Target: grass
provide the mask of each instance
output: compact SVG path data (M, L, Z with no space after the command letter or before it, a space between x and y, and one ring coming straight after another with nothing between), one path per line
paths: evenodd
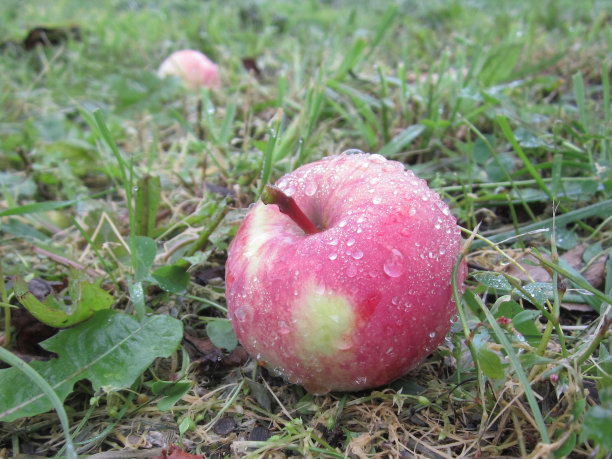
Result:
M184 329L185 341L171 357L155 359L131 386L112 387L81 379L62 400L70 429L62 431L53 411L0 423L0 456L64 454L71 441L79 455L152 448L155 454L171 443L206 457L244 456L365 457L455 457L459 456L604 457L612 451L612 370L610 338L612 167L610 84L611 14L605 0L543 2L478 0L463 2L435 0L422 4L356 1L288 2L110 1L96 6L68 0L40 4L5 0L0 21L0 196L2 339L4 347L28 358L21 346L14 278L41 279L53 288L95 278L114 299L113 309L138 319L151 314L173 317ZM313 396L231 353L209 350L196 361L188 340L212 336L220 347L231 349L233 336L227 327L222 269L228 245L248 205L260 195L264 185L300 165L352 147L403 161L445 198L464 230L470 274L455 324L445 342L423 365L390 386L359 393ZM174 80L158 80L155 69L171 51L182 48L199 48L220 65L224 88L215 92L188 93ZM55 45L25 49L21 40L37 25L62 29L68 38ZM248 71L247 59L254 59L256 70ZM75 305L81 298L71 286Z

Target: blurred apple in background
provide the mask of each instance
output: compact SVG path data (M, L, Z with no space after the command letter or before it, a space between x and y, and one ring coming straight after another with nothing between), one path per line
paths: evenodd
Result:
M462 247L460 230L448 207L435 192L400 163L383 157L352 150L343 154L305 165L283 177L263 195L268 205L259 200L249 211L230 246L226 266L226 291L229 316L239 340L251 355L313 393L321 394L333 390L360 390L385 384L403 375L420 363L442 342L450 327L456 312L451 281L453 269ZM468 270L463 262L458 273L458 285L461 290Z
M187 49L174 52L160 64L158 75L162 78L169 76L175 76L180 78L188 89L193 90L197 90L201 87L205 87L211 89L218 89L221 85L219 70L218 66L205 55L197 50L191 50Z

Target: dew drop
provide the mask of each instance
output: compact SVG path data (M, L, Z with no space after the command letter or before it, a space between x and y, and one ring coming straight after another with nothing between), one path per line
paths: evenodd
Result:
M338 245L338 239L336 237L330 236L327 242L327 244L333 246Z
M328 255L329 260L330 260L334 261L333 260L337 259L338 255L337 253L333 252Z
M279 330L280 334L285 335L286 335L291 332L285 321L281 320L280 322L279 320Z
M372 200L373 204L380 204L382 200L383 199L379 196L374 196Z
M381 164L386 162L386 161L385 157L379 154L371 154L369 158L372 163L374 163Z
M439 251L440 255L444 255L446 252L446 248L444 247L440 247Z
M337 346L338 350L349 350L353 345L352 340L349 338L344 338L340 340Z
M383 266L384 272L390 277L399 277L403 273L404 265L404 258L401 252L396 249L392 249L390 257L386 260Z
M242 307L238 307L234 312L234 315L236 319L240 322L243 322L246 318L247 313L246 308Z
M363 254L364 255L362 251L357 249L358 250L354 250L351 254L351 257L356 260L363 258Z
M431 332L429 335L430 338L435 338L436 334L435 332Z
M358 222L359 224L364 222L365 221L365 217L364 216L360 216L357 220L357 224Z
M420 198L425 202L427 202L429 199L430 198L426 195L424 195Z
M405 237L409 236L411 233L410 229L406 227L400 230L400 234Z
M317 189L317 184L314 182L308 182L305 187L304 192L307 196L312 196L316 193Z
M346 243L346 244L349 248L351 246L355 243L355 239L353 238L349 238Z
M414 216L416 213L416 209L412 207L409 210L408 215L410 216Z
M399 300L398 299L397 297L393 297L392 302L393 305L397 305Z
M353 264L349 264L349 265L346 270L346 276L350 278L352 278L356 276L357 272L357 268Z
M344 219L342 220L338 223L338 227L342 228L346 226L347 225L347 221Z

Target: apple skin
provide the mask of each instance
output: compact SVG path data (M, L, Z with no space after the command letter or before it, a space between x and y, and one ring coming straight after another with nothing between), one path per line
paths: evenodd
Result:
M295 200L301 209L321 231L307 236L289 216L280 212L277 205L267 205L259 201L249 210L229 248L226 266L226 292L229 317L239 340L249 354L317 395L334 390L354 391L383 385L405 374L425 359L446 337L456 312L451 283L453 269L462 247L460 230L448 207L435 192L400 163L375 154L345 152L301 167L280 179L276 185ZM458 273L458 284L462 290L467 271L463 262Z
M186 49L174 52L167 58L163 61L158 70L158 75L162 78L169 76L177 76L181 79L185 87L191 90L197 90L201 87L206 87L210 89L219 89L221 85L220 75L218 66L205 55L199 51L195 50Z

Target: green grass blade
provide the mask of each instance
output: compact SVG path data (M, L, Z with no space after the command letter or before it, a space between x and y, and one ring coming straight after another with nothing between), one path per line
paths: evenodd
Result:
M564 226L571 223L578 222L593 216L608 216L612 205L612 199L593 204L580 209L574 210L558 216L530 224L519 226L518 231L512 230L490 236L486 239L493 243L499 243L507 239L523 234L539 230L548 228L552 230L553 223L558 226ZM481 240L475 240L472 245L473 248L478 248L486 245L486 242Z
M75 459L77 457L70 434L70 430L69 421L65 410L63 404L54 390L41 375L24 361L4 348L0 347L0 359L22 372L40 389L49 400L56 411L64 432L66 443L66 457L70 459Z
M502 345L506 353L525 392L526 397L542 439L546 443L550 442L546 426L536 398L530 383L514 350L511 344L495 318L488 308L484 305L478 296L475 297L492 329Z
M498 116L497 121L507 139L511 144L516 154L519 156L529 173L535 180L540 189L546 193L553 202L555 198L545 183L543 179L522 149L515 137L506 118L502 116Z

